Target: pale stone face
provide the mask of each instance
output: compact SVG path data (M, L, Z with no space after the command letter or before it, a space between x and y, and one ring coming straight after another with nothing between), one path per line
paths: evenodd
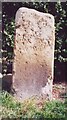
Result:
M54 17L51 15L46 13L42 13L37 11L33 9L30 9L23 7L19 9L16 14L16 20L15 18L16 28L15 45L14 54L15 54L14 58L13 69L14 72L13 77L13 88L14 88L16 92L16 96L19 98L24 99L28 98L34 95L46 94L50 95L52 90L53 72L54 53L54 41L55 43L54 36ZM47 88L46 86L48 86L48 90Z

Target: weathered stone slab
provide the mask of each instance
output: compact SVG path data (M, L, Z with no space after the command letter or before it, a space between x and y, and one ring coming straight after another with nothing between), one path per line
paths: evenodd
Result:
M13 72L13 88L15 89L16 93L15 95L19 98L24 99L28 98L34 95L40 95L42 94L46 96L47 94L50 98L51 96L52 88L53 76L53 72L54 54L54 44L55 40L54 21L54 17L50 14L39 12L33 9L30 9L23 7L19 9L16 14L16 20L15 18L16 28L15 44L14 55Z

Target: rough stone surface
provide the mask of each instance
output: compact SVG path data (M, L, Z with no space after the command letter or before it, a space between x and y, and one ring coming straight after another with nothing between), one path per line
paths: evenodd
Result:
M42 95L48 96L51 98L52 87L53 77L53 71L54 53L54 44L55 40L54 25L54 17L50 14L39 12L33 9L30 9L23 7L17 11L16 16L15 22L16 24L16 31L15 42L14 55L13 72L13 87L17 93L14 95L23 100L30 97L34 95L39 95L44 94Z

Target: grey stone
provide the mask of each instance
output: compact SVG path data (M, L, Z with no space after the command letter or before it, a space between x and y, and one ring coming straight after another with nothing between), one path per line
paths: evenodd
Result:
M54 16L50 14L46 13L44 13L37 11L36 10L23 7L21 9L20 7L16 14L15 25L16 23L16 31L15 42L14 55L13 72L13 88L14 88L16 92L15 96L18 98L23 100L33 96L38 95L38 96L42 94L46 96L50 96L49 97L50 100L52 97L52 92L53 74L54 57L54 53L55 35L54 20Z

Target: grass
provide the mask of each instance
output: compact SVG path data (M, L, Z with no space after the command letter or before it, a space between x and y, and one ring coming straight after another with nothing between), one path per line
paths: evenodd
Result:
M55 119L59 120L63 119L61 120L66 120L66 114L67 114L66 112L67 108L66 110L67 105L67 101L63 102L57 100L49 101L44 101L46 100L42 101L40 99L39 103L38 101L35 100L37 99L32 98L28 100L26 100L23 102L19 102L12 96L7 92L4 91L0 93L0 109L1 107L0 112L0 118L2 118L2 120L4 120L5 117L7 120L11 119L12 120L15 118L17 119L15 120L23 120L24 117L24 120L29 120L30 117L30 120L33 118L35 120L35 119L40 120L50 120L54 119L55 120Z

